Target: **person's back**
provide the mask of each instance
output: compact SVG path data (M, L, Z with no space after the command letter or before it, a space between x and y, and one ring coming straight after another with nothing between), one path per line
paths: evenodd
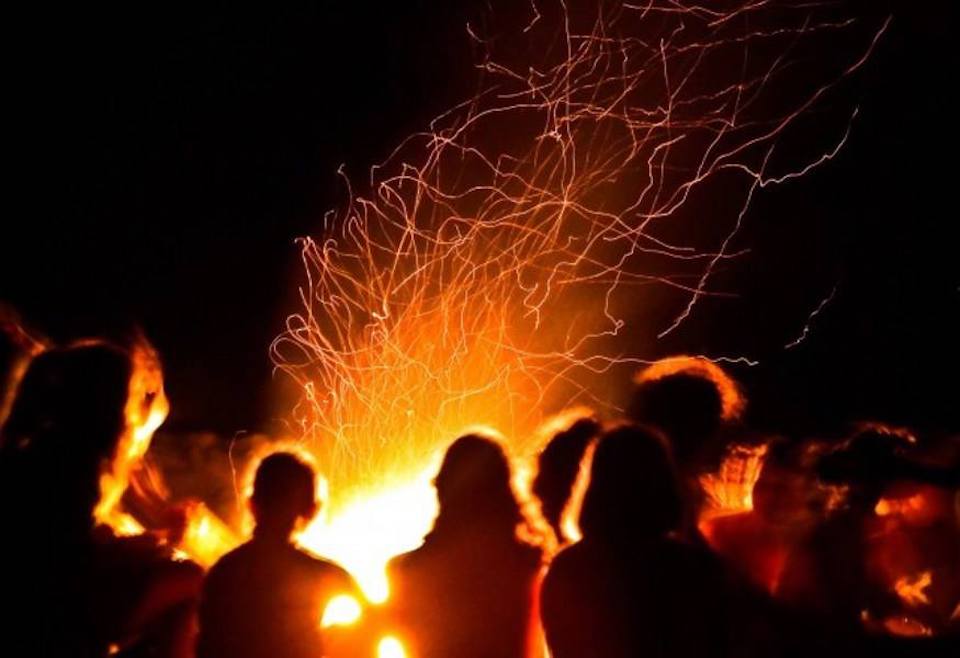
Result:
M668 538L634 546L629 552L601 541L585 539L563 551L553 562L543 585L541 606L552 658L612 658L637 656L664 657L725 656L727 642L725 612L720 592L724 586L723 574L716 561L702 550Z
M728 646L723 571L708 552L672 538L681 520L679 489L664 441L648 431L627 427L612 431L600 439L591 470L591 481L584 500L580 521L584 539L561 552L551 565L541 591L541 615L552 658L613 658L635 656L725 656Z
M311 467L292 454L280 452L266 457L257 468L251 504L256 521L254 538L223 557L211 570L204 584L200 607L200 633L197 646L198 658L294 658L323 656L321 621L326 604L337 595L349 594L360 598L359 590L347 572L335 564L311 556L290 543L296 525L312 518L316 514L315 475Z
M421 548L392 560L388 569L391 586L389 616L413 656L420 658L517 658L528 655L531 640L532 610L535 584L540 568L540 551L515 539L515 528L522 518L509 485L509 468L500 447L483 437L469 436L456 441L446 455L437 483L441 511L436 526Z
M202 632L198 648L198 658L283 656L290 658L322 655L320 624L322 613L330 599L341 593L355 594L352 578L338 565L312 557L286 542L278 543L255 538L226 555L211 569L204 586L200 615Z
M516 543L510 544L485 541L479 536L472 540L428 542L424 547L395 559L391 564L392 587L391 598L402 627L409 635L413 655L425 658L448 656L487 658L503 657L508 658L526 655L529 640L530 618L535 581L540 565L539 550Z
M0 459L0 504L5 530L2 548L2 590L17 604L8 614L9 629L4 645L15 655L71 656L104 656L110 646L144 651L158 656L181 655L189 631L192 603L199 588L200 570L190 562L173 562L171 551L151 536L120 538L109 527L95 523L94 510L100 498L100 480L106 469L113 470L122 436L129 432L124 412L130 401L131 355L117 347L92 341L73 346L53 349L34 358L21 382L4 432L3 449Z

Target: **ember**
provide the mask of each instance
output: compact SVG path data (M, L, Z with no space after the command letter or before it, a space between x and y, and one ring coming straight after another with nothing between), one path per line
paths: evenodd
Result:
M185 658L505 658L855 656L907 647L937 650L960 633L960 445L943 431L857 422L868 392L858 391L844 414L816 416L808 397L775 404L757 367L806 350L847 293L843 282L829 285L770 336L740 328L734 341L683 332L736 294L752 244L746 228L755 215L773 233L776 218L760 196L836 165L868 111L837 90L872 83L862 74L895 27L894 18L819 2L677 1L566 3L531 3L527 22L505 28L492 19L466 25L479 62L476 91L398 144L362 181L340 169L346 200L297 243L302 264L293 307L263 357L282 378L270 407L276 422L231 434L242 422L209 433L201 458L188 459L196 426L176 414L191 405L190 372L166 382L159 352L139 331L103 331L104 338L40 340L1 305L0 328L13 356L0 363L0 502L9 536L4 559L13 654Z

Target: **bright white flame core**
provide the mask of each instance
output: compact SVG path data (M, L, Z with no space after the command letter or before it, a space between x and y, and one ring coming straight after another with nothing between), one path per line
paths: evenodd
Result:
M387 599L389 592L385 568L390 557L415 549L429 531L437 513L437 502L431 479L435 469L431 468L411 478L371 487L370 492L343 506L332 519L322 515L306 528L299 538L299 543L312 551L337 561L355 577L366 595L372 602L379 603Z

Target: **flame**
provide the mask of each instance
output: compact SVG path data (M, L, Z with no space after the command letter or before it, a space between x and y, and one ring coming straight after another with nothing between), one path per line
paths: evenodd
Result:
M333 517L322 515L309 525L297 539L300 544L314 552L336 560L353 575L369 600L378 604L387 600L389 592L386 570L387 561L394 556L418 547L429 530L436 515L437 507L436 496L430 481L435 469L428 470L409 480L400 479L395 486L385 482L381 489L347 504Z
M95 521L100 524L109 525L118 535L134 535L144 532L142 525L119 508L120 500L129 482L131 470L143 457L149 447L153 434L166 418L169 411L169 403L164 392L162 370L157 351L143 338L130 349L131 371L127 401L124 411L125 429L118 443L114 457L109 464L105 465L100 477L100 497L93 514Z
M768 448L767 444L753 446L738 444L730 447L717 472L700 476L700 484L707 497L707 502L703 515L709 518L751 511L753 507L753 489L761 473Z
M660 0L639 5L602 3L586 22L567 14L562 2L521 32L533 61L500 62L493 51L480 66L484 78L478 93L403 142L385 162L371 169L367 191L354 190L345 174L346 205L324 217L322 238L300 239L304 277L299 289L301 304L270 348L274 364L299 384L299 396L289 416L296 433L329 477L330 497L325 519L307 529L300 542L347 565L374 599L387 595L381 567L392 555L418 545L436 510L424 465L469 423L485 423L506 433L514 460L533 455L542 414L577 403L612 411L602 398L605 375L651 362L643 354L653 349L630 330L650 301L670 300L671 316L658 335L668 334L688 319L702 299L715 295L714 271L746 253L732 247L755 192L800 176L833 158L844 144L849 123L813 161L771 164L771 154L799 118L865 63L888 23L877 28L859 56L834 78L795 90L796 105L782 107L779 80L790 76L790 50L811 36L844 35L855 22L827 19L813 11L772 12L766 3L741 2L723 10ZM724 472L717 495L724 509L748 509L756 459L732 483ZM697 211L692 201L716 185L739 203L731 210ZM742 400L733 386L723 386L724 414L737 414ZM717 375L709 359L689 357L681 363ZM715 67L719 51L744 65ZM481 47L497 48L499 42L470 31ZM756 55L755 42L774 54L768 59Z
M927 570L913 576L905 576L900 578L895 582L894 587L897 594L906 605L910 607L917 607L921 605L930 605L930 600L925 591L932 583L932 575L931 571Z
M877 516L897 516L910 518L924 514L929 506L925 492L920 492L906 497L892 498L885 497L880 499L875 507L874 511Z
M362 614L362 607L355 597L348 595L339 595L330 600L324 610L321 621L321 628L328 628L334 626L347 626L356 623L360 618Z
M406 658L406 652L401 642L396 638L392 636L388 636L381 639L377 648L377 658Z
M198 503L188 507L185 528L182 536L178 544L178 550L193 561L202 566L208 568L212 566L223 556L239 544L239 539L235 532L204 504Z

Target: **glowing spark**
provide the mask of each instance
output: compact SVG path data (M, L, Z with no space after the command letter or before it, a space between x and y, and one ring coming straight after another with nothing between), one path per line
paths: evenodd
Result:
M811 329L813 321L834 298L836 294L838 286L835 284L828 296L824 298L810 314L800 334L796 339L785 345L785 349L791 349L799 345L805 341Z
M469 424L482 423L503 430L515 461L530 457L539 446L534 430L544 415L576 403L610 411L603 397L609 374L647 362L655 347L638 344L632 326L654 320L643 314L652 301L670 303L666 334L685 322L700 299L727 294L711 288L717 268L748 253L734 245L756 194L765 187L793 180L834 157L850 134L801 164L771 157L797 120L864 64L890 21L871 33L870 44L834 78L809 84L790 78L791 56L807 39L843 36L857 23L838 19L815 3L780 4L746 1L716 9L674 0L652 0L641 5L603 3L590 18L568 14L565 3L535 7L533 19L518 33L532 59L504 62L492 50L480 66L484 78L479 91L403 142L384 163L371 168L369 186L357 191L344 175L348 198L341 210L323 217L324 237L300 240L305 279L299 289L301 306L272 345L273 362L301 386L291 417L294 430L328 476L331 494L325 518L305 531L300 542L347 565L374 598L387 596L382 566L393 554L417 546L436 510L425 465ZM736 203L703 215L703 195L716 188ZM503 40L487 38L473 25L469 37L484 48L496 49ZM778 103L785 79L798 100L788 108ZM724 396L724 415L736 414L738 396ZM749 498L738 494L737 506L749 506Z

